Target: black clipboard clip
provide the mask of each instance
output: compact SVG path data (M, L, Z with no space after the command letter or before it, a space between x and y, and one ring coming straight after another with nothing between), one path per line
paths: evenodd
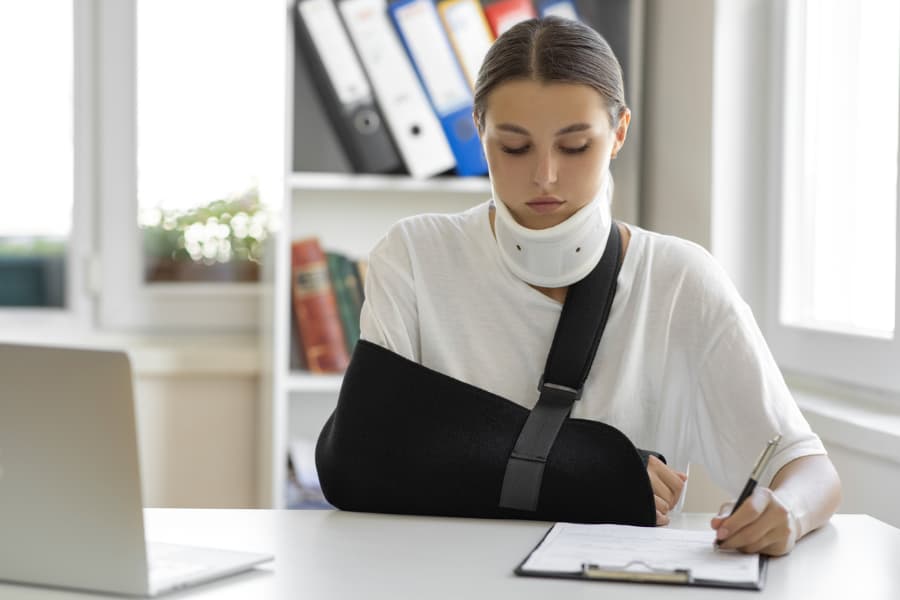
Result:
M678 569L672 570L655 568L642 561L634 560L622 566L602 566L586 563L582 563L582 577L593 579L638 582L657 583L692 584L693 578L690 569ZM640 569L632 569L632 567L640 567Z

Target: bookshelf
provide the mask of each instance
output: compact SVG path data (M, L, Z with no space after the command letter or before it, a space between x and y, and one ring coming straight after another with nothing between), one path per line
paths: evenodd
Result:
M260 506L284 508L288 445L292 439L304 438L314 440L334 406L340 389L342 378L339 374L322 375L290 370L289 365L291 337L291 306L290 245L292 240L311 235L318 236L324 248L363 258L391 225L401 218L424 212L458 212L484 201L491 193L486 178L438 178L431 180L415 180L405 176L383 176L325 173L292 173L287 176L286 197L282 210L282 229L273 237L272 260L269 265L263 312L267 314L267 362L272 371L265 374L264 395L261 428Z

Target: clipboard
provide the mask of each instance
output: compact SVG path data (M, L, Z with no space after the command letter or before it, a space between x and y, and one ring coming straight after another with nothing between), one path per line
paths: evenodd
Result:
M659 531L664 529L614 525L584 525L557 523L548 530L538 544L514 570L515 575L530 577L573 579L588 581L622 582L754 590L761 591L765 584L769 557L762 555L740 555L736 552L712 551L710 538L710 550L720 557L734 556L736 560L748 561L753 559L758 561L758 567L752 577L740 581L699 575L689 565L661 567L640 555L616 564L609 564L588 560L581 560L573 554L567 557L568 561L555 560L552 567L530 565L536 552L547 551L547 544L559 541L552 538L560 526L584 528L584 532L596 527L597 536L603 535L601 528L614 528L618 532L633 532L637 530ZM693 538L695 533L690 530L667 530L673 539L689 536ZM630 546L639 550L642 544L650 543L636 538L630 539Z

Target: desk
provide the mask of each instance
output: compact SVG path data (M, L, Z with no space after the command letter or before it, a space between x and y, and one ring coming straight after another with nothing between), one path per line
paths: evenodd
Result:
M388 600L493 599L539 600L592 599L781 599L849 600L854 599L900 599L900 530L865 515L836 515L828 525L801 541L789 556L771 560L764 592L636 584L538 579L513 576L512 570L540 540L550 524L542 522L502 521L396 516L330 511L286 511L151 509L145 510L149 540L273 553L277 560L254 571L162 597L219 600L315 599L320 600L383 599ZM0 600L84 600L111 597L0 583ZM708 528L709 515L674 515L671 527Z

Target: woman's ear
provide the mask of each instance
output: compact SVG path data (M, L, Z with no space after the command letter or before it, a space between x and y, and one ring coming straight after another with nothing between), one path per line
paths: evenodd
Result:
M472 117L479 139L483 138L483 133L479 120L474 110L472 113Z
M614 133L615 139L610 157L614 159L624 144L631 118L631 111L626 107L623 111L619 119L619 121Z

